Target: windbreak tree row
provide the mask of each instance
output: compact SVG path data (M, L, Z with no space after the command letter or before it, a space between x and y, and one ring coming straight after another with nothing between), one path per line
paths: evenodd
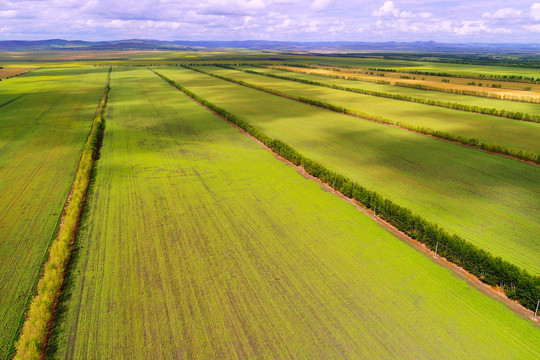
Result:
M518 112L509 111L502 109L489 108L452 102L433 100L401 95L363 89L343 86L293 77L284 76L268 73L263 73L246 69L239 69L221 64L220 66L226 68L243 71L247 73L271 77L273 78L297 82L312 85L325 87L367 95L417 103L434 106L437 106L457 110L478 113L488 115L532 122L540 123L540 115Z
M524 83L540 83L540 77L530 77L519 75L501 75L491 74L488 76L482 74L474 75L470 74L462 75L455 73L429 71L396 69L392 68L375 68L371 67L361 68L353 66L343 65L339 65L340 68L355 69L361 69L374 71L395 72L406 73L418 75L435 76L442 77L465 78L502 81ZM307 67L315 67L324 66L329 67L335 70L336 65L330 64L314 64L311 66L304 66ZM429 61L424 59L423 61Z
M68 264L71 257L71 245L76 235L78 225L82 212L85 198L90 181L95 157L104 125L103 115L106 105L109 88L110 74L110 69L105 88L93 122L92 127L82 154L72 187L71 197L65 210L62 224L57 237L52 243L48 260L44 267L43 275L37 285L37 293L30 304L20 337L16 345L16 353L14 359L40 359L46 346L49 326L54 316L56 302L60 294Z
M304 97L294 95L238 80L223 76L206 72L200 69L184 66L189 69L244 86L308 104L320 107L336 112L354 116L384 124L393 125L422 134L431 136L469 146L494 153L510 156L522 160L533 162L539 164L540 158L538 154L534 152L505 147L501 145L492 143L485 143L475 138L468 138L429 128L413 125L405 122L397 121L378 115L363 112Z
M497 285L503 288L508 297L519 301L524 307L533 310L540 298L540 277L532 275L514 265L479 248L456 235L450 234L438 226L413 213L408 209L396 204L373 191L367 189L346 177L328 169L319 163L308 158L301 154L289 145L278 139L273 139L246 121L197 95L181 85L161 74L151 69L164 80L196 101L205 106L239 127L260 141L274 152L296 165L303 167L306 172L322 181L349 198L357 201L412 238L424 244L432 250L439 246L438 254L463 267L484 282L493 285Z
M495 93L478 91L463 89L442 88L434 86L422 84L410 83L399 82L395 82L395 86L407 87L422 90L427 90L432 91L445 92L455 94L472 96L488 98L521 102L525 102L529 103L540 104L540 99L532 97L513 96L504 94L499 94Z

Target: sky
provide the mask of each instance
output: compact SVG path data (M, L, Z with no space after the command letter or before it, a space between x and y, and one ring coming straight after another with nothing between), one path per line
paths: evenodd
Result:
M288 41L433 41L456 43L484 42L493 43L540 43L540 2L516 0L512 1L484 0L453 1L407 0L299 0L188 0L184 1L170 0L22 0L0 0L0 40L34 40L58 38L70 40L108 40L131 39L186 40L265 40Z

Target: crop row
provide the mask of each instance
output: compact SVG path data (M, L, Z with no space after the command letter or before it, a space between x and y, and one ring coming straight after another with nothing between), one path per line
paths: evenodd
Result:
M435 249L439 243L442 249L438 254L463 267L486 283L501 286L509 297L518 301L527 308L533 309L540 297L540 277L532 275L514 265L479 248L456 235L451 235L435 224L429 222L405 208L396 204L377 193L365 188L346 177L330 170L301 154L289 145L277 139L273 139L246 121L206 100L158 72L154 72L160 77L190 97L233 123L263 143L275 153L297 165L301 165L306 172L319 179L347 197L355 200L367 207L374 210L379 216L414 239L425 244L431 249Z
M540 158L537 153L531 151L527 151L505 147L498 144L490 143L484 143L475 138L468 138L429 128L414 125L409 123L393 120L379 115L371 114L335 105L321 101L294 95L271 89L220 75L208 73L200 69L185 66L185 67L214 77L275 95L302 102L308 104L321 107L336 112L354 116L384 124L392 125L422 134L431 136L469 146L494 153L510 156L519 159L536 163L540 163Z
M60 294L67 266L71 256L71 244L76 235L78 225L82 212L85 197L90 181L95 156L104 124L103 113L106 105L109 88L110 72L104 91L86 143L82 154L72 187L70 198L66 207L62 223L57 238L52 242L48 260L44 267L43 275L37 285L37 294L30 304L20 337L16 345L16 354L14 359L39 359L46 344L49 324L53 317L55 304Z
M471 112L500 117L526 121L540 123L540 115L509 111L502 109L489 108L452 102L421 98L403 95L363 89L343 86L310 80L267 73L262 73L246 69L238 69L224 65L219 65L222 67L238 70L253 74L266 76L279 79L298 82L313 85L325 87L367 95L417 103L463 111Z

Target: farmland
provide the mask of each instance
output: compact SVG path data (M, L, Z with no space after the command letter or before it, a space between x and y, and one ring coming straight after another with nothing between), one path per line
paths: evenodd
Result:
M540 192L537 185L540 169L533 166L398 129L331 112L248 88L185 69L171 70L167 68L161 71L167 76L212 102L247 120L271 136L283 140L311 158L404 206L491 252L523 267L536 274L540 273L537 258L540 252L537 229L539 225L537 216Z
M0 79L4 79L13 77L30 71L34 69L33 68L21 67L23 68L15 67L2 67L4 68L0 68Z
M498 117L459 111L426 105L347 92L340 90L324 88L285 80L271 78L227 69L211 67L203 67L202 70L260 86L295 95L324 102L325 101L335 105L388 118L398 122L407 122L414 126L426 127L468 138L475 138L487 143L494 143L508 147L540 154L540 143L536 140L540 135L540 128L537 124L521 121L514 121ZM540 105L535 105L539 110Z
M184 51L115 50L0 52L0 67L33 71L0 81L0 359L52 359L109 358L249 359L254 358L340 359L344 358L379 359L536 359L540 357L540 333L532 315L540 294L540 165L481 150L480 146L425 133L423 129L535 154L540 152L540 123L505 116L511 112L540 116L540 105L331 77L337 74L367 78L366 68L398 69L378 78L396 82L411 71L451 72L451 86L462 87L481 76L540 76L540 70L510 66L455 64L415 60L415 54L399 59L319 56L239 50L196 51L187 47ZM452 108L398 99L393 95L458 104ZM498 116L456 109L461 105L498 109ZM501 90L518 91L526 82L505 80ZM57 267L55 244L63 242L62 267ZM37 305L44 288L49 307ZM70 220L61 217L68 197ZM442 76L424 75L432 82L441 83ZM78 165L84 147L85 169Z
M385 72L385 77L378 77L374 75L361 75L367 72L377 74L383 72L363 71L357 70L361 73L351 73L349 68L338 71L316 68L297 68L290 66L275 66L271 68L256 67L256 68L245 67L241 69L249 69L268 74L273 74L281 76L292 76L296 78L320 82L393 94L433 100L438 100L469 105L526 113L540 113L540 105L531 103L495 99L433 91L426 91L418 89L396 86L392 86L397 82L409 83L428 84L439 87L445 87L446 83L441 82L442 77L432 76L411 76L411 74L403 74L391 72ZM461 89L468 87L455 85L461 83L465 84L473 80L465 78L454 78L450 81L454 88ZM504 87L523 87L523 83L501 82ZM391 84L381 84L361 80L386 81ZM489 89L480 88L471 88L478 91L489 91ZM408 76L412 79L401 79L400 76ZM332 77L344 77L348 79L338 78ZM531 92L526 94L531 97ZM531 87L538 86L530 84ZM356 79L359 81L349 81Z
M123 68L112 72L106 131L76 250L49 354L49 358L79 358L91 353L98 358L350 358L478 358L496 354L502 358L536 358L540 341L537 330L493 300L481 294L415 250L400 242L356 209L278 160L229 124L187 98L146 69Z
M62 208L67 197L84 143L105 82L106 70L97 69L76 70L72 69L40 70L2 82L0 89L1 116L0 121L0 330L0 359L5 359L11 351L23 314L51 240L56 230Z

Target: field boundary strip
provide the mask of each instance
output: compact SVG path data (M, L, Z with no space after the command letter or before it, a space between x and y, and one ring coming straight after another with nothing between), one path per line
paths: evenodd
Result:
M393 94L380 91L375 91L326 83L317 81L284 76L274 74L266 73L219 64L215 66L242 71L247 73L306 84L318 86L365 95L386 98L400 101L404 101L431 106L435 106L460 111L469 112L521 121L540 123L540 115L496 109L497 108L490 108L473 105L467 105L456 102L432 100L433 99L425 99L412 96ZM301 72L296 72L291 69L291 73L306 74ZM314 76L324 76L319 74L308 74ZM282 69L277 69L280 70L287 71Z
M327 169L320 164L306 157L287 144L277 139L273 139L248 122L197 95L186 88L156 71L148 68L158 76L197 102L221 116L261 142L273 152L297 166L301 166L306 172L345 196L360 203L368 209L372 209L377 216L414 240L423 244L432 251L437 250L438 255L463 268L483 282L492 286L499 286L509 299L516 300L525 308L533 311L540 296L540 277L531 275L524 270L511 263L493 255L456 235L452 235L437 225L429 222L405 208L396 204L377 193L365 188L342 175Z
M490 74L489 78L480 74L480 75L475 76L471 74L465 75L461 75L456 73L452 73L437 71L406 70L399 67L395 68L358 67L346 65L327 64L319 63L310 63L307 65L302 64L300 67L308 68L312 67L321 68L327 67L328 68L341 68L353 70L364 70L385 72L402 73L417 75L421 75L443 77L448 77L465 79L469 79L493 81L498 81L529 84L535 84L540 83L540 78L534 79L534 77L528 78L524 78L520 75L496 75ZM424 59L416 61L420 62L430 62L431 60ZM445 62L431 61L432 62L451 64L450 62ZM539 67L529 67L526 66L523 68L536 69ZM515 68L515 66L506 66L510 68ZM505 65L499 64L500 67Z
M454 94L509 101L525 103L540 104L540 99L533 97L516 96L499 94L491 92L460 89L447 89L429 85L419 84L410 84L396 81L392 84L390 81L373 79L364 77L361 72L351 71L353 75L348 76L344 75L336 75L316 73L316 74L305 71L282 68L280 66L287 66L296 68L341 71L342 66L326 66L313 64L302 66L296 64L286 63L288 64L268 65L271 66L278 66L276 69L296 73L321 76L331 78L348 80L402 87L414 88L420 90L441 92ZM494 81L503 81L499 79L491 79L476 77L444 76L447 77L454 77L464 79L468 79ZM378 71L395 72L390 69L360 68L353 69L360 69ZM433 76L441 76L434 74L424 74L420 73L410 73L411 74ZM405 72L400 71L400 73L409 73Z
M200 69L191 67L183 64L182 67L211 76L226 81L267 93L303 103L346 115L353 116L365 120L385 125L398 127L398 128L450 142L460 145L469 147L492 154L503 156L527 163L534 166L540 166L540 156L536 152L509 148L493 143L484 143L474 138L466 138L459 135L455 135L445 132L431 129L393 120L388 118L359 111L300 96L285 93L280 91L267 88L240 80L236 80L228 77L207 72Z
M30 303L19 339L15 345L16 351L15 360L38 359L42 358L46 347L58 301L69 262L73 245L78 229L80 218L82 213L86 195L90 182L95 158L100 146L100 141L104 127L104 121L103 116L107 101L109 89L111 68L109 71L105 87L93 121L92 127L79 162L78 168L62 216L58 235L51 245L48 259L44 266L43 273L37 284L37 293Z
M43 68L44 67L39 67L37 68L33 68L27 71L19 73L14 75L8 76L4 78L0 78L0 81L4 81L17 77L25 75L32 72L36 70L39 70Z

